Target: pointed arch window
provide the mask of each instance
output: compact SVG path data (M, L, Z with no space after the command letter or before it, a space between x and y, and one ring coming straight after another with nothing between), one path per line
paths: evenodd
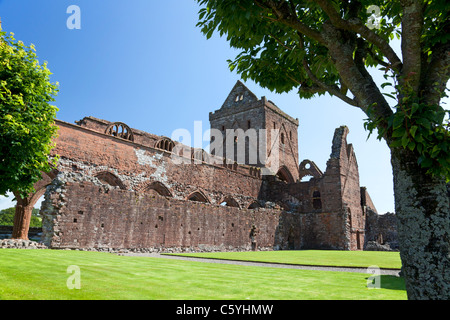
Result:
M122 180L112 173L107 171L103 171L96 174L95 177L103 183L115 187L119 187L119 188L124 190L127 189L123 182L121 181Z
M209 203L209 202L205 195L202 193L198 191L195 192L191 194L187 197L187 200L192 201L198 202Z
M174 197L173 196L169 189L162 183L158 181L156 181L151 183L146 187L145 187L143 191L146 192L151 192L156 193L162 196L170 197Z
M240 207L237 201L233 198L228 196L223 199L223 201L219 204L223 206L235 207L239 208Z
M284 166L280 168L277 173L276 176L279 180L289 183L293 183L294 181L294 179L292 175L285 165Z

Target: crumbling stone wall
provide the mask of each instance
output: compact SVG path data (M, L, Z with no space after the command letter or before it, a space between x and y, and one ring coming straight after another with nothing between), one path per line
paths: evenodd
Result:
M292 119L264 97L259 100L244 86L238 82L220 110L210 114L211 126L219 129L252 126L256 128L280 127L284 142L280 146L281 166L277 175L267 176L262 174L262 167L226 162L223 158L176 143L168 138L129 128L126 124L87 117L73 124L57 120L59 133L53 153L60 155L57 169L43 177L37 185L39 194L46 193L41 213L44 217L43 236L45 243L52 248L128 249L145 251L162 250L254 250L253 238L260 249L326 249L361 250L381 221L366 217L376 210L367 191L359 185L358 165L352 145L347 143L348 128L344 126L336 129L328 162L324 173L309 159L298 164L297 119ZM37 193L22 201L22 208L32 207ZM309 181L299 182L304 175L313 176Z
M366 227L366 236L365 249L368 245L374 247L378 247L385 250L398 250L397 219L395 213L388 213L381 215L372 210L367 210Z
M362 197L359 182L359 176L356 158L352 145L347 143L348 128L343 126L335 130L330 157L327 163L327 170L323 173L308 160L300 164L302 175L310 174L312 178L308 181L287 184L280 181L270 181L267 187L267 196L271 201L285 203L292 211L301 213L301 222L299 226L301 230L302 248L323 248L353 250L362 250L364 245L365 225L365 212L361 202ZM305 168L306 163L310 163L310 169ZM364 193L369 201L371 201L368 193Z
M171 153L154 147L143 145L101 133L109 123L86 117L78 126L59 121L60 134L53 152L62 155L59 161L56 177L48 188L42 210L44 221L43 233L46 244L53 248L104 248L158 250L165 248L184 250L210 250L251 249L249 233L253 225L258 229L257 244L259 248L278 246L282 248L285 241L278 228L280 221L287 214L274 204L266 208L260 192L264 183L260 176L252 175L249 166L228 167L207 163L195 164L191 163L179 164L174 162ZM204 197L204 203L190 200L190 196L197 193Z
M142 145L96 132L80 126L58 121L57 123L60 129L56 147L52 152L62 155L59 164L59 171L73 173L75 177L89 176L94 177L101 173L107 172L119 179L123 185L123 189L134 191L144 189L151 183L158 181L167 187L175 199L186 199L190 194L199 190L205 194L209 202L219 205L225 197L232 197L239 203L240 207L248 207L259 195L259 191L263 182L261 178L250 174L250 167L240 165L231 169L218 164L214 165L206 163L194 164L189 157L187 163L178 164L174 162L171 153L153 147ZM84 122L89 123L91 119L84 119Z
M253 225L257 228L256 242L259 249L272 248L276 246L282 247L284 242L289 242L277 228L286 213L280 210L260 208L256 209L242 209L191 201L180 200L153 194L131 192L117 187L104 188L91 182L73 183L62 179L57 179L49 189L46 200L43 205L45 245L53 248L124 249L135 249L145 251L160 251L171 250L182 251L251 250L250 233ZM286 222L290 230L296 226L290 222Z

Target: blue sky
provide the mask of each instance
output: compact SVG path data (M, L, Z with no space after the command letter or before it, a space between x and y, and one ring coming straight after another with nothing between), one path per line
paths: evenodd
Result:
M207 40L196 26L198 6L195 0L168 0L164 1L142 0L124 1L120 0L0 0L0 15L4 32L14 32L16 38L27 44L34 43L40 62L47 61L54 82L59 81L60 91L54 103L59 108L58 119L72 123L86 116L91 116L112 121L123 121L131 127L159 135L170 136L175 129L183 128L193 132L194 121L203 121L203 132L209 128L209 112L219 109L239 77L236 73L230 72L226 60L234 58L237 52L230 48L225 38L214 35L212 39ZM367 141L368 134L363 127L363 121L366 117L360 110L328 96L301 101L295 92L279 95L262 88L248 80L246 86L259 97L265 96L276 103L282 110L299 120L299 158L313 160L323 172L331 152L331 144L335 128L346 124L350 130L348 141L354 145L359 167L361 185L367 187L379 213L394 212L392 173L388 146L372 137ZM77 5L81 10L81 30L67 29L66 22L70 15L65 12L70 5ZM0 209L11 206L10 199L0 198Z

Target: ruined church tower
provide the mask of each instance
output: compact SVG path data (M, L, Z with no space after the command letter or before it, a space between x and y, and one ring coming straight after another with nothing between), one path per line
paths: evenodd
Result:
M299 179L298 134L298 120L291 117L278 108L274 103L264 97L259 99L240 81L238 80L220 109L210 113L209 117L212 132L211 137L211 153L218 155L236 163L254 166L262 168L264 174L275 174L279 179L289 182L295 182ZM218 135L222 137L219 143Z

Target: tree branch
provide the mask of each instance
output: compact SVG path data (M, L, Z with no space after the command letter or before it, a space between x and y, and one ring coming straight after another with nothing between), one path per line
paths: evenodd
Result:
M310 68L308 63L305 56L304 58L303 56L302 63L303 67L306 72L308 76L317 86L331 94L339 98L345 102L353 106L358 107L359 107L357 102L344 94L339 90L341 89L326 84L318 79L314 74ZM300 40L300 48L304 50L305 50L304 43L302 38L299 34Z
M384 119L384 126L387 126L387 120L392 114L392 110L370 75L365 68L362 69L354 59L354 47L342 41L342 36L339 30L330 23L325 23L323 35L326 41L329 52L344 84L350 89L354 96L354 100L358 101L358 106L368 115L375 120ZM368 111L372 106L371 112Z
M269 37L270 36L280 45L286 49L290 51L292 51L295 49L290 47L285 44L274 35L271 33L269 33Z
M334 26L341 29L354 32L360 35L368 41L379 48L382 53L384 54L391 64L391 68L395 70L399 75L402 68L402 63L401 61L395 52L390 46L388 42L383 39L372 30L370 29L357 18L353 18L349 20L345 20L341 18L339 14L328 0L314 0L322 9L327 15Z
M372 59L373 59L379 64L386 68L391 68L391 65L388 63L379 58L379 57L373 52L372 47L368 48L368 53Z

